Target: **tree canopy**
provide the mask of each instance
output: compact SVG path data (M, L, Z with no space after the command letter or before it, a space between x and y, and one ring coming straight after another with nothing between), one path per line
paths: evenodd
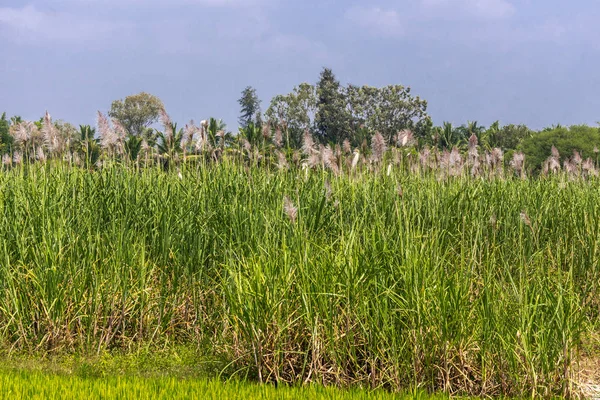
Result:
M10 127L10 120L8 120L4 112L0 118L0 153L5 152L12 143L12 137L9 133Z
M500 148L505 150L516 149L523 140L532 136L533 132L526 126L521 124L519 125L511 124L500 127L498 122L496 120L483 134L482 144L489 148Z
M267 119L273 124L284 127L293 146L299 146L304 132L308 130L315 134L322 143L335 143L340 144L347 139L354 146L360 146L366 137L378 132L390 143L401 130L410 129L418 137L429 137L432 123L426 112L427 102L410 94L410 88L399 85L391 85L380 88L375 87L350 85L342 87L330 69L325 68L316 87L307 83L297 86L290 94L275 96L266 112Z
M278 95L273 98L270 105L265 114L269 122L277 128L283 129L285 132L284 139L287 145L297 148L301 146L304 132L313 128L313 122L317 104L316 91L315 87L307 83L303 83L294 88L292 92L286 95Z
M116 119L127 131L129 135L140 136L145 130L149 126L157 121L159 117L160 110L164 109L164 103L157 97L142 91L141 93L129 96L122 100L117 100L112 103L110 111L108 113L109 116Z
M546 159L551 156L553 146L560 152L561 160L571 157L576 150L583 159L590 157L595 158L597 154L593 151L600 146L600 129L584 125L575 125L568 127L558 126L535 134L523 140L521 147L523 152L526 156L527 163L533 170L538 170Z
M324 68L320 75L320 79L317 85L317 110L315 118L315 132L317 136L322 143L340 143L350 137L351 129L351 116L346 107L347 101L339 82L336 78L331 69Z
M240 115L238 121L241 127L244 128L253 123L260 126L261 120L261 113L260 106L261 102L258 97L255 88L248 86L242 91L242 95L238 102L241 108Z

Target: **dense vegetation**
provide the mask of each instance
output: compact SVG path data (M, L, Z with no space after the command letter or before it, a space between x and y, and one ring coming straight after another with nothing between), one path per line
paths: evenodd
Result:
M357 384L399 390L417 387L433 391L475 394L565 394L574 391L582 347L598 316L599 213L597 180L570 180L565 173L547 180L507 178L473 179L466 175L439 179L436 172L412 173L401 165L370 171L366 168L338 176L328 171L249 169L227 159L217 165L206 163L183 165L179 175L152 168L137 170L113 164L93 172L64 164L37 163L6 170L0 176L0 235L4 240L0 253L0 337L5 349L54 352L75 351L85 353L152 345L196 344L212 349L238 372L264 382L319 382L341 385Z
M150 399L154 400L169 399L208 399L219 400L223 399L242 400L263 399L292 400L302 399L311 400L354 400L371 399L375 400L400 399L446 399L442 396L434 397L419 393L402 396L394 396L381 391L368 393L356 391L348 392L315 386L300 388L278 388L235 382L224 383L218 380L180 380L173 378L163 378L143 379L132 377L107 377L100 379L81 378L76 376L54 375L39 373L9 371L0 374L0 397L13 400L48 399L76 400L84 398L92 400L125 399Z
M305 83L298 85L290 94L274 96L263 116L259 99L254 87L245 88L238 102L240 106L239 130L235 133L229 132L223 121L211 118L197 124L192 121L182 127L170 120L160 99L147 93L140 93L113 102L106 116L98 111L97 128L86 125L76 128L67 122L53 121L48 113L37 121L24 121L18 115L8 119L5 113L0 119L0 152L4 165L52 159L64 159L77 165L95 169L107 160L138 165L160 164L165 168L177 167L183 159L200 158L217 161L227 154L242 154L259 165L306 161L312 168L317 161L312 151L307 151L307 145L322 153L332 153L338 160L342 155L354 152L359 154L359 162L378 161L381 157L375 150L386 150L388 146L414 149L413 157L417 152L431 154L438 162L443 158L460 156L480 165L498 162L504 167L517 164L522 175L546 175L562 170L577 174L595 174L598 164L600 128L580 125L570 127L554 126L537 132L524 125L505 125L495 122L486 128L474 122L454 127L449 121L435 127L427 111L427 101L412 95L409 86L391 85L380 88L350 85L343 87L330 69L324 69L316 85ZM479 153L472 153L474 145L478 145ZM161 121L162 129L155 127L156 121Z
M247 87L241 97L240 131L234 135L214 118L180 127L170 119L159 98L143 93L114 102L107 116L98 112L97 128L53 121L48 113L38 121L0 117L0 238L0 350L6 353L84 354L184 346L219 361L219 374L281 384L320 383L344 387L361 386L397 392L416 390L473 395L577 395L596 379L585 372L598 360L600 221L598 167L599 129L585 126L553 127L537 133L522 125L480 127L475 121L456 128L449 123L433 127L424 102L402 86L375 88L340 85L330 70L324 70L317 85L302 84L289 95L275 97L263 116L255 89Z

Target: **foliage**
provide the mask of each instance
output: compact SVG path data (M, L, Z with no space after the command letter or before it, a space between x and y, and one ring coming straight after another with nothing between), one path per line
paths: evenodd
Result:
M534 132L524 125L517 125L511 124L500 127L499 122L495 121L482 135L480 141L481 145L488 149L495 148L500 148L506 151L517 149L523 140L532 136Z
M574 151L577 151L583 159L590 158L596 159L598 153L593 150L600 147L600 131L598 128L581 125L573 125L575 126L565 127L559 126L552 129L547 129L524 139L521 145L522 150L526 157L527 162L530 169L539 170L542 164L547 158L551 156L551 150L553 145L558 150L563 160L572 156Z
M468 121L467 123L457 127L448 122L444 122L441 127L433 127L431 143L441 149L450 149L456 147L467 148L469 138L473 135L478 138L478 144L485 150L490 151L496 147L505 151L516 150L524 139L529 137L534 133L524 125L506 125L501 127L499 121L492 123L488 129L480 125L475 121Z
M23 122L23 120L21 116L12 116L10 119L10 125L16 125L22 122Z
M157 131L154 129L150 128L146 128L141 135L142 141L145 141L148 145L149 147L154 148L156 147L158 138Z
M244 128L253 123L259 126L261 125L260 106L261 101L258 98L255 87L248 86L242 91L242 95L238 102L241 108L240 116L238 121L241 127Z
M432 141L435 146L441 149L451 149L455 147L461 147L466 148L470 137L474 135L481 141L485 135L485 128L481 126L475 121L468 121L468 123L457 127L449 122L443 122L442 126L433 128L432 131L433 136Z
M119 100L113 101L108 115L121 123L129 135L140 136L146 128L157 121L159 116L160 110L165 109L162 101L157 97L141 91L139 94L128 96L123 100Z
M462 135L462 133L453 127L452 123L448 122L443 122L443 125L440 127L435 127L433 131L434 135L433 141L435 145L442 149L450 149L464 141L465 139Z
M174 161L178 160L179 156L183 151L181 144L183 138L184 132L183 128L177 129L177 123L172 123L165 127L165 132L157 131L157 150L163 162L163 166L167 168L173 165Z
M209 144L212 148L223 148L227 145L231 144L233 140L231 133L226 131L227 127L224 121L220 119L216 119L211 117L208 122L207 133Z
M458 133L458 135L462 140L467 141L473 135L480 138L485 131L485 127L479 125L477 121L468 121L466 125L462 125L456 129Z
M419 98L410 96L410 88L399 85L391 85L380 88L366 86L360 87L349 85L344 91L348 109L351 115L352 125L355 132L359 127L364 126L372 132L380 132L389 143L393 143L398 132L407 129L418 132L420 138L426 136L428 132L427 124L431 123L426 113L427 103ZM358 145L357 140L352 140L353 145Z
M80 125L79 128L80 135L78 143L79 151L82 156L84 161L84 165L88 168L95 166L100 157L101 153L101 149L99 143L99 139L96 138L96 129L88 125Z
M325 67L320 75L320 79L316 87L317 97L317 109L315 117L315 133L318 139L324 144L340 144L345 140L351 138L351 116L346 107L346 98L338 80L336 78L331 69Z
M304 132L311 131L325 144L340 144L347 138L353 147L360 147L376 132L380 132L389 143L394 142L398 133L405 129L411 130L420 138L428 138L433 124L426 112L427 103L418 97L411 97L410 88L399 85L391 85L380 88L366 86L360 87L352 85L342 87L330 69L325 68L316 87L306 83L294 88L293 92L287 95L281 95L274 97L266 113L269 122L283 130L286 145L295 148L301 147ZM366 137L363 132L369 133Z
M239 129L238 139L246 139L250 146L264 149L264 145L270 142L271 140L270 136L265 137L263 129L259 126L251 122L245 127ZM270 130L266 131L269 135L271 134Z
M219 164L181 165L181 174L163 172L157 168L134 169L110 163L92 172L57 162L6 167L0 175L0 309L0 344L9 351L99 352L208 342L233 370L258 381L284 383L328 382L341 386L383 387L396 392L418 388L457 394L529 396L572 395L579 349L599 317L600 244L597 184L558 176L545 179L473 179L464 174L448 180L395 165L377 170L375 162L359 166L350 174L295 168L281 171L238 165L225 156Z
M10 370L0 372L0 394L2 398L17 400L32 399L55 399L74 400L83 398L92 400L117 399L154 399L158 400L177 399L206 399L217 400L221 399L242 400L251 399L264 400L314 400L336 400L361 400L366 398L376 400L408 399L425 400L447 400L448 396L439 395L435 396L419 392L399 396L379 390L359 390L345 391L313 385L302 387L283 387L261 386L237 380L225 382L215 379L189 379L183 380L168 376L149 378L142 378L134 376L103 376L94 379L70 374L55 374L46 372L22 370Z
M6 113L3 113L0 119L0 154L3 154L9 150L11 146L12 142L12 137L9 133L11 122L6 117Z
M126 139L124 144L126 153L131 161L137 160L142 148L143 137L139 136L129 135Z
M420 144L425 144L430 143L434 128L432 118L428 115L415 122L413 131L415 136L419 140Z
M60 120L58 120L53 123L60 141L64 143L66 151L71 150L76 147L77 143L80 139L81 131L71 124L71 123Z
M275 128L279 128L284 130L284 134L285 145L294 148L300 148L302 144L303 133L312 129L317 105L317 99L315 87L307 83L303 83L293 89L291 93L287 95L278 95L273 98L270 105L265 114L268 120Z

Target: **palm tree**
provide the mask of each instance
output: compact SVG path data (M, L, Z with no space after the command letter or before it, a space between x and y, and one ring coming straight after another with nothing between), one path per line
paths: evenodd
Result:
M453 133L452 135L453 141L449 147L456 146L463 146L467 144L471 136L475 135L479 139L480 136L485 129L483 126L478 125L477 121L468 121L466 125L461 125L460 127L453 129Z
M23 120L21 116L12 116L10 119L10 124L13 125L17 125L24 121Z
M484 130L485 132L485 127L478 125L478 121L468 121L466 127L466 133L470 136L474 134L477 136L481 134Z
M101 151L100 147L99 140L96 136L96 129L88 125L80 125L79 128L80 137L78 149L83 157L86 168L90 168L94 166L100 157Z
M217 119L211 117L208 124L207 131L208 140L210 145L214 148L220 147L224 147L224 144L226 125L221 119L217 120Z
M125 151L131 161L136 161L141 150L142 146L143 138L139 136L129 134L126 139L125 144Z
M449 149L455 146L464 146L468 143L471 136L475 135L478 139L485 130L485 128L477 123L477 121L467 121L467 125L462 125L457 128L453 128L449 122L444 122L443 134L442 136L445 142L443 146Z
M168 169L174 161L177 161L179 155L183 150L181 146L181 142L184 134L184 129L177 129L177 122L165 127L166 132L156 131L158 141L157 142L157 149L160 157L163 161L163 166Z
M488 129L481 133L479 142L481 146L487 150L491 150L493 148L498 147L499 140L500 126L499 121L494 121Z
M252 146L259 146L263 144L265 140L262 132L262 128L252 122L245 127L240 128L239 132L238 137L246 139L250 144Z
M208 150L211 154L211 159L218 160L223 153L226 147L230 146L234 143L235 139L231 132L226 132L226 124L221 120L210 118L208 122L206 130L208 145Z
M442 149L447 148L447 149L451 148L455 145L456 137L456 133L452 123L448 122L443 122L443 126L439 132L439 145Z

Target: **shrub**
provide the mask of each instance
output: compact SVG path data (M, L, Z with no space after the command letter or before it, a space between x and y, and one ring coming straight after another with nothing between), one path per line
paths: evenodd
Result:
M583 159L590 157L595 157L594 149L600 144L600 129L584 125L575 125L570 127L564 127L560 126L545 130L525 139L522 143L521 148L526 157L526 162L529 169L535 171L539 171L543 162L551 155L551 149L554 145L558 150L561 156L561 160L572 156L574 151L578 151Z

